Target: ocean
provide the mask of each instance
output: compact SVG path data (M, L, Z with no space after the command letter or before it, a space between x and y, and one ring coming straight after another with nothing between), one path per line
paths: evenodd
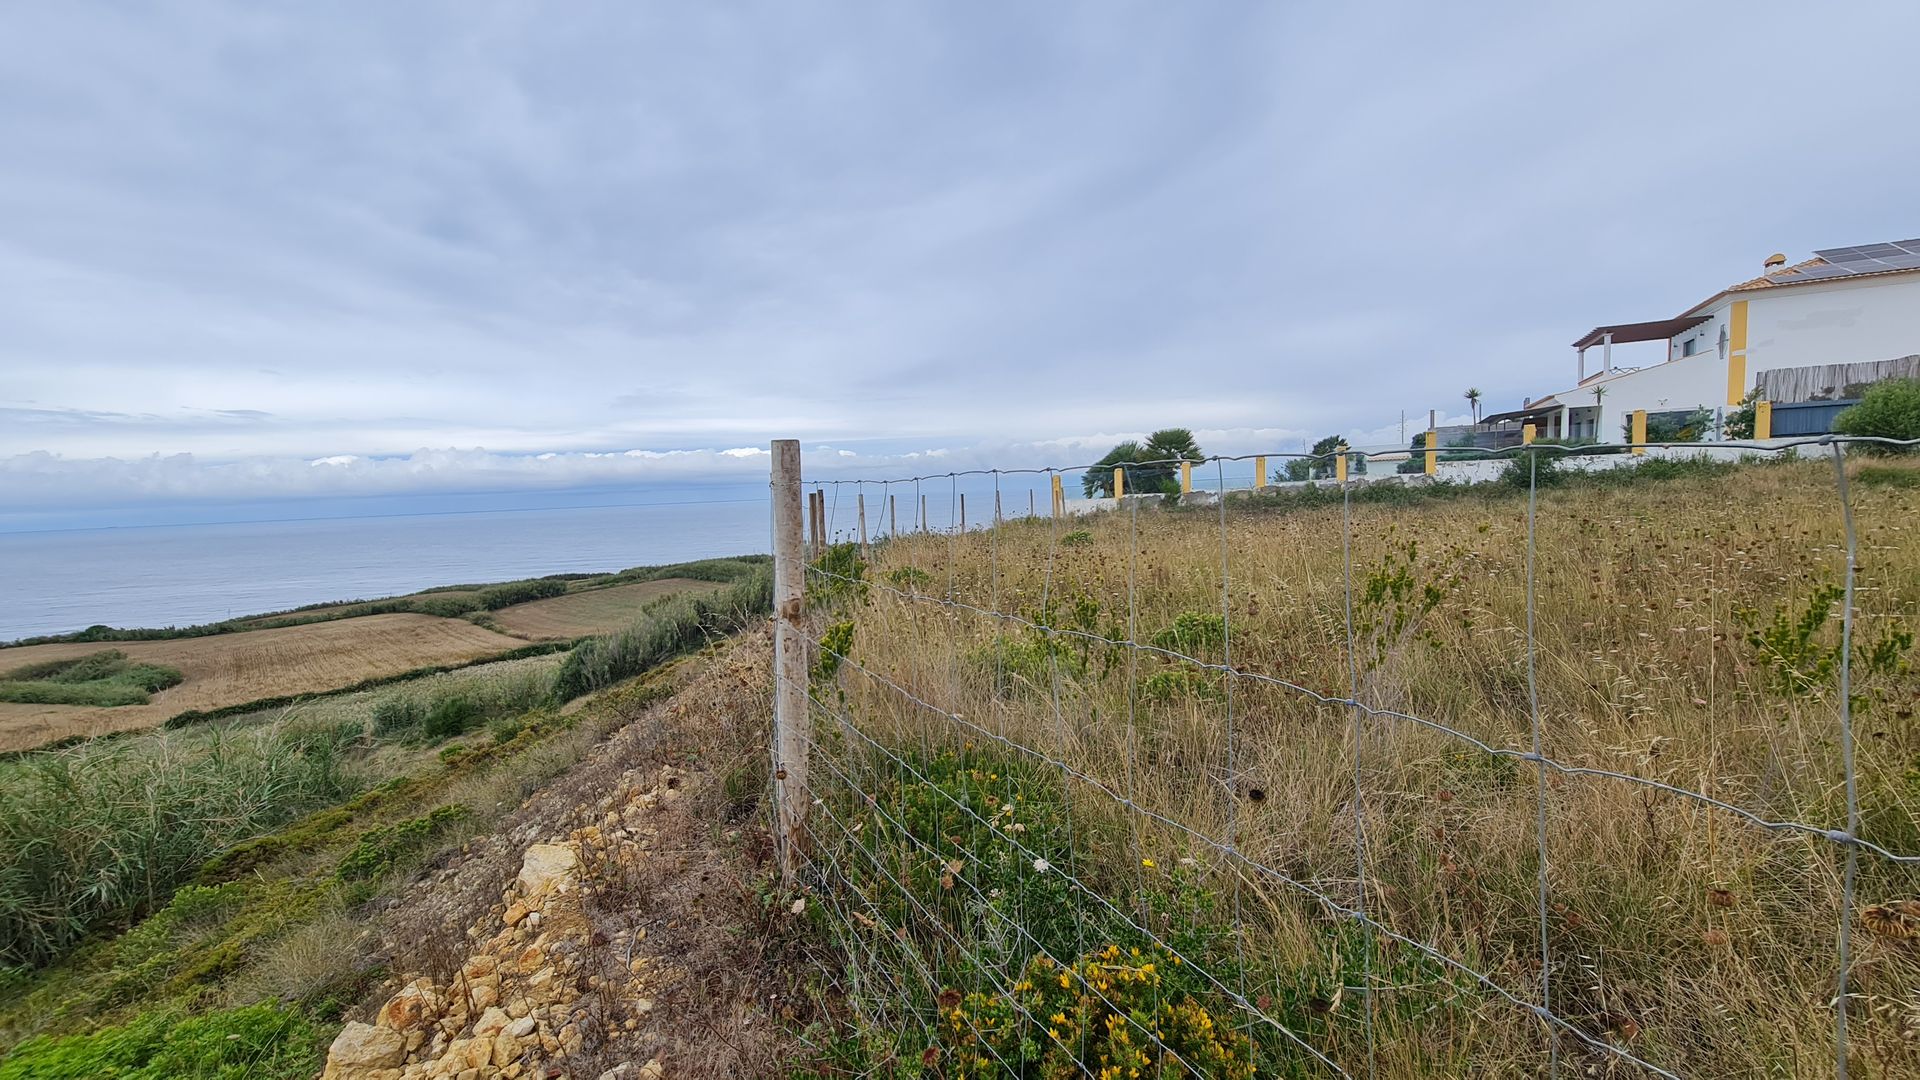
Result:
M105 624L122 628L184 626L319 603L390 596L433 586L490 582L559 573L592 572L770 551L769 507L765 486L733 484L644 492L568 492L287 502L215 507L171 507L163 511L186 519L170 523L0 531L0 642ZM1010 518L1047 505L1043 478L1024 475L930 480L916 489L925 497L928 528L945 529L961 515L975 527L990 516L997 488ZM919 527L915 486L864 484L872 537L886 533L885 498L893 493L901 531ZM827 487L829 528L837 541L857 536L854 486Z
M181 626L329 601L387 596L439 585L496 581L556 573L610 571L636 566L769 551L769 508L763 496L667 505L617 505L189 524L0 533L0 642L104 624L120 627Z

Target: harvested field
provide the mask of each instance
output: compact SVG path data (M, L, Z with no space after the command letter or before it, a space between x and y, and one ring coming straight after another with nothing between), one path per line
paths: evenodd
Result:
M427 666L469 661L522 646L522 641L460 620L413 614L383 614L298 626L186 639L114 643L132 659L178 668L186 678L179 686L156 693L150 704L109 708L0 703L0 751L23 749L73 735L89 735L154 726L185 710L218 708L268 697L319 692ZM102 650L102 644L74 642L0 649L0 671L43 661L82 656Z
M565 640L617 629L631 622L645 604L663 597L694 591L712 591L716 583L680 578L664 579L590 590L516 605L498 610L492 618L507 633L535 640Z

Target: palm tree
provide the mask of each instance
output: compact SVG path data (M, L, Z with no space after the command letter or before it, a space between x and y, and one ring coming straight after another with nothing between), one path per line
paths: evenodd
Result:
M1482 392L1477 388L1470 387L1465 391L1464 396L1469 403L1475 425L1480 422L1480 402L1482 398Z
M1083 492L1087 498L1112 497L1113 468L1120 467L1124 470L1126 492L1132 494L1174 493L1178 491L1178 481L1174 478L1178 461L1201 461L1204 457L1190 430L1182 428L1169 428L1153 432L1144 443L1130 440L1118 444L1088 470L1083 479Z

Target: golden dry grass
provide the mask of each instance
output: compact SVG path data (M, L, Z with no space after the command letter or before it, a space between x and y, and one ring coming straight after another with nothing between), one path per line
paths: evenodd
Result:
M1350 906L1361 900L1354 838L1356 746L1368 847L1368 907L1380 922L1471 967L1526 1001L1541 999L1536 883L1537 770L1396 717L1357 722L1353 711L1249 679L1223 681L1171 682L1191 666L1120 648L1049 663L1038 639L1000 621L877 590L855 609L853 659L944 708L1098 778L1104 786L1191 828ZM1537 546L1537 680L1546 754L1567 764L1616 770L1702 791L1768 818L1845 827L1837 696L1830 679L1797 696L1775 691L1740 613L1802 612L1815 588L1842 582L1845 546L1830 462L1752 466L1721 476L1541 494ZM1592 1034L1685 1076L1822 1075L1832 1072L1836 934L1841 918L1853 924L1852 1054L1861 1075L1915 1075L1920 1069L1920 948L1861 926L1867 906L1920 895L1920 874L1863 854L1855 909L1841 911L1842 849L1821 837L1761 830L1724 811L1613 779L1546 775L1552 1010ZM1529 749L1524 496L1395 507L1355 505L1352 520L1360 701L1453 726L1498 747ZM924 593L1039 619L1048 597L1061 624L1077 602L1094 633L1148 640L1186 612L1217 615L1222 609L1222 533L1217 510L1099 514L1080 522L1094 542L1070 548L1044 520L956 537L909 538L878 551L872 580L915 566ZM1340 508L1279 514L1230 503L1225 530L1232 665L1345 698L1349 684ZM1302 892L1075 784L1072 803L1107 846L1094 852L1096 880L1121 897L1146 857L1162 869L1192 857L1243 913L1249 951L1284 967L1323 955L1331 920ZM1548 1040L1539 1021L1463 978L1454 978L1453 1008L1428 1009L1412 988L1376 985L1379 1076L1544 1075ZM1855 672L1862 835L1901 853L1920 853L1920 689L1912 674ZM1859 535L1858 642L1920 626L1920 490L1857 483L1852 492ZM872 735L905 748L987 741L849 668L839 675L857 721ZM1442 588L1437 606L1396 629L1394 604L1365 601L1366 584L1415 540L1412 583ZM1368 1069L1355 992L1320 1048L1357 1076ZM1559 1053L1576 1076L1635 1073L1607 1055L1562 1038ZM1219 645L1191 646L1209 663L1226 659Z
M633 622L645 604L663 597L689 592L710 591L719 587L711 582L671 578L588 590L511 606L493 613L493 621L508 633L534 640L566 640L622 628Z
M24 749L74 735L94 735L153 726L178 713L193 709L212 709L270 697L325 691L422 667L467 661L517 648L524 642L463 621L402 612L196 638L114 643L62 643L0 649L0 671L43 661L83 656L106 648L119 649L134 659L178 668L186 678L180 685L156 694L148 705L107 708L0 703L0 751Z

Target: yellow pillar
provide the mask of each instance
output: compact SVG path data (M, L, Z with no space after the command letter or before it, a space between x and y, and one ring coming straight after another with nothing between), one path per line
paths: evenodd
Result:
M1745 396L1748 340L1748 301L1742 300L1732 304L1729 316L1729 339L1727 379L1727 406L1737 406Z
M1181 474L1180 485L1180 490L1183 495L1190 493L1192 489L1191 468L1191 462L1182 460L1180 470Z
M1336 447L1337 456L1335 460L1335 477L1337 482L1343 484L1347 481L1349 464L1347 455L1348 447L1343 443Z
M1266 456L1256 456L1255 461L1255 476L1253 486L1256 490L1268 485L1267 460Z
M1771 401L1762 400L1755 403L1755 410L1753 430L1753 439L1771 439Z
M1426 433L1424 473L1428 476L1433 476L1437 474L1438 455L1437 436L1437 431L1431 429Z
M1536 433L1536 429L1535 425L1531 423L1523 424L1522 433L1522 439L1523 445L1531 445L1535 441Z
M1634 445L1631 453L1635 455L1643 455L1645 451L1644 445L1647 439L1647 410L1641 409L1632 411L1631 418L1631 441Z
M1123 467L1116 466L1113 470L1113 496L1117 500L1123 496L1125 484Z

